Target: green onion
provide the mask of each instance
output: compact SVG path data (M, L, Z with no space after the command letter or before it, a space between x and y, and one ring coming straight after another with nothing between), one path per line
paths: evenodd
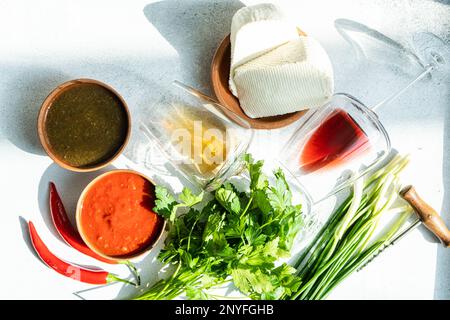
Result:
M353 184L353 192L331 216L316 237L295 264L301 283L297 291L289 297L285 296L283 298L312 300L313 299L324 299L341 282L353 272L361 268L367 263L395 237L412 211L409 205L390 209L394 202L398 199L399 183L399 175L409 161L407 157L402 157L397 155L384 167L368 176L365 180L359 179ZM374 237L381 217L385 214L400 213L391 226L384 234Z

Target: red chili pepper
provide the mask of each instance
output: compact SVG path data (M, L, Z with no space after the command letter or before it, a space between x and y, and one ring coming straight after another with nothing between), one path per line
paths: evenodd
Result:
M127 261L120 262L102 257L90 249L85 243L78 232L73 226L70 221L61 199L57 191L54 183L50 182L49 202L51 215L53 223L57 231L67 244L80 252L100 261L110 264L122 263L128 266L139 284L140 284L140 275L136 268L131 262Z
M50 194L49 199L51 216L55 227L60 236L64 239L64 241L72 247L81 252L100 261L111 264L117 264L117 261L105 258L99 255L93 251L86 245L76 229L74 228L69 219L60 197L53 182L50 182Z
M100 285L118 281L134 285L134 283L118 277L106 271L100 270L92 270L68 263L55 256L48 248L39 236L32 222L28 221L30 237L32 244L36 252L43 262L52 269L65 276L81 282Z

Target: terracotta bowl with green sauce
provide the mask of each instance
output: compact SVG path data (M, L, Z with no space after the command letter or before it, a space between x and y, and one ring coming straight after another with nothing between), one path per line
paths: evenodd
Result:
M106 166L118 157L128 142L131 130L131 122L128 108L123 98L111 87L99 81L90 79L78 79L65 82L52 91L43 103L38 118L38 133L40 141L45 151L58 165L71 171L84 172L97 170Z

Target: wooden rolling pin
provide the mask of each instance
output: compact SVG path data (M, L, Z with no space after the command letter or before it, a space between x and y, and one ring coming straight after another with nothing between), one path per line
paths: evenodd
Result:
M440 240L445 247L450 248L450 231L441 217L437 212L420 197L413 186L410 185L403 188L400 192L401 197L407 201L411 205L418 216L418 221L414 225L418 225L422 223Z

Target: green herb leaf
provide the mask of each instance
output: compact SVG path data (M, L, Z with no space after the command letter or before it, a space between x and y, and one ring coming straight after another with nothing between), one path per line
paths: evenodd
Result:
M287 206L291 205L292 199L292 195L291 193L283 172L279 168L274 174L276 178L275 186L270 188L271 192L267 196L269 201L271 205L275 211L282 212Z
M157 185L155 188L155 193L156 197L155 206L154 210L160 215L164 218L172 221L171 216L173 209L177 203L174 197L170 194L166 188Z
M194 195L191 190L187 188L183 188L182 192L179 197L183 204L187 207L191 207L201 202L203 198L203 194L205 194L202 192L198 195Z
M241 209L240 199L233 188L231 184L227 183L222 187L215 191L215 197L220 204L229 212L235 214L239 214Z
M271 292L274 288L271 277L266 274L262 272L258 269L238 267L238 268L232 270L231 274L234 283L236 287L246 294L252 295L254 293L260 294L264 292Z
M262 173L263 161L259 161L255 162L254 161L250 154L246 154L245 159L249 173L251 182L250 183L250 188L252 191L259 190L263 189L268 187L268 180L266 176Z

